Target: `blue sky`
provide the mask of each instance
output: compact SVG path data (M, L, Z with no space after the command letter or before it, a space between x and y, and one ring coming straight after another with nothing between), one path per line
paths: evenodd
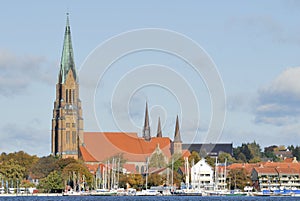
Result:
M46 2L32 1L13 1L2 2L0 10L1 35L0 40L0 101L1 105L0 126L0 152L9 152L23 150L31 154L46 155L50 154L50 135L53 104L62 48L64 29L66 21L66 12L70 12L70 19L75 60L79 74L85 60L102 43L112 37L131 30L147 28L157 28L170 30L184 35L198 43L214 62L224 85L226 100L226 116L223 131L220 135L219 142L233 142L235 147L244 142L257 141L262 147L276 144L281 145L300 144L300 85L298 81L300 76L300 4L297 0L273 1L181 1L84 1L50 1ZM123 58L110 67L95 92L95 113L102 129L108 131L123 130L141 133L145 101L148 101L151 112L151 123L152 135L155 135L158 115L163 118L163 135L173 138L174 123L177 113L181 117L182 137L185 142L205 140L212 114L212 105L210 101L210 92L201 77L197 75L179 58L155 51L143 51ZM136 67L157 64L168 66L169 72L165 77L168 83L178 85L178 90L166 90L161 84L145 86L130 94L129 100L114 102L112 108L110 99L121 84L126 90L126 77L133 79L136 72L140 80L148 78L142 68L138 72ZM189 88L194 92L200 118L193 114L194 108L186 102L190 98L180 99L182 86L176 79L176 75L188 83ZM85 109L90 101L82 97L86 131L97 130L89 122ZM201 122L198 126L195 121Z

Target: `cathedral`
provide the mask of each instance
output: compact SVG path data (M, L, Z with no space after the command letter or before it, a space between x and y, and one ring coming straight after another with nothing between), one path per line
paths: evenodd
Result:
M180 134L178 117L177 116L175 130L174 143L167 137L163 137L159 118L156 138L151 136L149 123L148 104L146 103L144 127L142 137L138 137L138 133L106 132L84 132L83 127L83 122L81 102L79 96L79 84L74 61L69 20L68 15L65 31L58 81L56 85L56 98L54 104L52 123L52 154L65 158L71 157L77 159L81 158L88 163L99 163L121 153L128 163L137 166L136 169L141 169L148 157L156 151L161 151L168 160L173 153L182 153L182 143Z
M141 138L137 133L125 132L84 132L84 123L82 115L82 108L79 93L79 82L75 67L72 44L71 37L71 33L69 21L69 17L67 14L67 19L64 38L58 81L56 85L56 97L54 103L51 134L52 133L51 153L62 158L70 158L81 159L87 164L99 164L113 157L121 156L126 160L125 168L136 173L142 173L145 168L146 162L153 154L158 153L163 155L167 164L173 154L188 156L191 152L190 147L182 143L180 131L179 121L177 116L175 125L173 142L169 137L163 137L160 120L158 119L157 133L155 137L151 136L149 121L148 106L146 102L144 125ZM203 144L193 144L199 153ZM230 147L232 152L232 144L227 144L226 148Z

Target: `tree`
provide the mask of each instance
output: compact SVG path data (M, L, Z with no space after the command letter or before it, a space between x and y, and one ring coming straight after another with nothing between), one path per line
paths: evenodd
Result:
M252 149L253 147L253 152L256 152L257 150L257 147L255 142L251 145L247 144L243 143L242 146L240 146L236 148L233 149L234 158L237 160L244 162L247 162L253 158L253 156L248 146L249 145L249 146L253 146ZM256 148L254 148L255 146Z
M166 167L167 163L166 165L165 157L162 152L158 153L159 152L156 152L152 154L149 161L149 168L152 167L159 168Z
M73 189L76 187L76 189L78 189L76 185L83 184L85 188L86 188L93 185L93 176L89 171L85 165L77 161L76 163L71 163L64 168L62 172L62 176L64 180L64 181L68 182Z
M237 157L237 159L239 162L243 162L246 163L247 161L247 159L244 153L240 152Z
M65 159L60 159L54 162L56 163L55 168L60 171L61 171L68 165L72 163L77 163L77 161L73 158L63 158Z
M252 158L250 161L249 159L249 163L256 163L261 162L261 158L259 157L256 157Z
M265 152L264 151L263 156L267 158L271 158L272 160L272 161L276 162L282 160L280 158L276 156L274 152L271 152L267 151L269 152Z
M236 168L238 169L231 169L228 173L228 178L230 181L229 180L230 189L244 189L244 187L250 184L251 184L251 180L249 176L247 176L247 173L245 169L241 168Z
M40 158L37 162L33 167L31 167L30 171L32 175L33 178L39 179L47 177L50 173L51 172L58 169L56 162L58 159L50 155L49 156Z
M20 152L16 152L7 154L3 152L0 156L0 163L3 162L11 160L14 160L16 164L17 164L25 168L23 173L25 178L28 178L30 172L30 168L35 165L35 164L38 160L38 158L36 155L32 156L22 151L18 151Z
M230 163L234 163L237 161L228 153L222 152L224 153L220 153L218 157L219 162L221 163L225 163L226 159L227 160L227 164Z
M182 156L180 155L182 154L173 154L171 158L171 160L169 166L170 167L172 167L172 161L173 163L173 170L176 171L181 167L184 165L184 160Z
M253 156L247 144L242 144L241 151L244 155L245 155L246 159L247 162L253 158Z
M8 161L4 161L0 167L0 173L8 183L9 185L13 185L13 187L17 187L18 182L20 184L24 177L25 167L20 166L15 160L11 159Z
M292 150L292 154L294 158L295 156L298 161L300 160L300 147L298 146L297 146Z
M256 158L256 159L260 158L262 154L261 153L261 149L259 143L258 145L255 141L251 143L247 143L247 146L250 151L251 155L251 158L249 160Z
M207 163L212 167L216 166L215 165L215 160L216 162L215 158L213 158L209 156L205 157L206 164Z
M39 189L43 189L45 193L46 192L49 193L51 191L59 191L64 188L63 185L63 181L60 173L55 170L49 174L46 178L41 179L38 187Z
M143 185L144 185L144 179L141 174L130 174L129 176L128 174L127 180L128 184L133 188L140 190L141 190Z
M163 185L164 180L162 176L158 174L150 174L148 177L148 186L158 186Z
M189 161L190 167L192 167L192 165L198 163L200 160L201 159L199 153L196 151L192 151L191 154L188 159Z

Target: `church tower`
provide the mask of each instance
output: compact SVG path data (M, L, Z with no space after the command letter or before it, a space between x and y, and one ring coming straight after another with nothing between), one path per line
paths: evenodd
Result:
M143 131L143 137L146 141L150 141L151 139L150 127L149 122L148 107L147 101L146 103L145 115L145 119Z
M160 116L158 119L157 135L157 137L160 138L162 137L162 132L161 125Z
M58 155L64 158L72 157L73 158L78 159L79 155L79 147L83 142L83 122L82 113L81 102L79 98L79 87L78 78L75 67L72 44L71 39L71 34L69 22L69 17L67 13L67 21L66 23L64 39L62 55L60 65L60 69L58 77L58 82L56 85L56 98L54 104L52 123L52 149L51 151L53 155Z
M175 128L174 139L172 143L172 151L173 153L171 154L182 154L182 142L180 132L179 124L178 115L177 115Z

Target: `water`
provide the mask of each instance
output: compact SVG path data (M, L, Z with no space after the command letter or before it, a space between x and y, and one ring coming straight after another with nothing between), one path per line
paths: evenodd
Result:
M87 201L94 200L117 201L178 201L233 201L277 201L290 200L288 201L300 200L300 198L294 197L216 197L186 196L67 196L63 197L59 196L55 197L56 196L50 196L46 197L36 196L23 197L0 197L0 200L25 201L62 201Z

